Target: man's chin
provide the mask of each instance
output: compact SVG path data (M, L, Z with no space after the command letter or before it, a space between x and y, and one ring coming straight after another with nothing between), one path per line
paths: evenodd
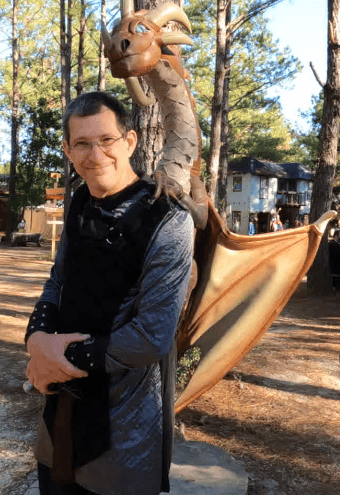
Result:
M86 176L85 180L87 184L90 191L91 195L97 198L103 198L108 195L114 194L115 190L115 183L114 183L106 177L104 175L98 175L95 177L91 176L91 177Z

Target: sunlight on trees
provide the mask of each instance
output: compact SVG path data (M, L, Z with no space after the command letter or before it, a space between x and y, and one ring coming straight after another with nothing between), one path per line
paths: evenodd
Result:
M245 0L233 0L231 4L231 22L229 28L231 39L228 84L229 89L225 112L228 118L224 122L224 157L220 162L220 167L226 169L228 160L245 155L253 155L262 160L301 162L314 167L318 164L320 121L320 102L311 114L304 116L312 122L310 133L301 133L286 123L278 100L267 97L266 90L275 85L283 85L293 80L294 76L300 69L300 63L288 49L278 49L274 33L270 33L267 27L266 12L260 12L243 23L238 21L261 2ZM48 183L48 173L53 170L62 171L61 139L60 120L61 116L60 3L56 0L23 0L18 3L18 19L17 24L19 59L18 83L19 91L19 138L16 185L16 195L26 194L26 200L20 198L19 205L32 204L43 201L43 191ZM216 3L208 0L193 0L185 3L185 9L193 28L194 47L182 49L183 61L191 76L189 84L197 103L197 112L203 136L203 158L206 163L209 155L214 89L216 49ZM99 78L100 16L101 8L106 8L109 29L119 14L119 2L109 2L105 7L105 0L91 0L85 4L83 0L73 3L67 12L72 22L72 46L70 61L70 97L75 97L78 92L97 89L99 80L103 88L103 63ZM0 0L0 25L4 54L0 61L0 117L9 127L13 97L13 63L10 51L11 43L12 7L8 1ZM106 71L106 89L131 106L124 82L114 78ZM5 153L4 162L9 161Z

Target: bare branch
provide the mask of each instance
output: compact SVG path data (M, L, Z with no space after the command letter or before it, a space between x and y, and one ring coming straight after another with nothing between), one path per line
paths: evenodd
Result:
M310 62L310 66L315 78L322 88L324 89L325 85L326 84L322 82L314 66L313 62Z
M239 16L231 22L227 28L230 34L234 34L241 26L257 15L261 12L272 6L276 5L276 4L281 2L283 0L268 0L264 2L260 2L255 5L248 11L246 13Z

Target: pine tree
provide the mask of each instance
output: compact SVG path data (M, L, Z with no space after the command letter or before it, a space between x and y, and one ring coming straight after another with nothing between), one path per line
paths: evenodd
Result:
M324 94L324 101L320 148L320 159L316 172L312 196L310 216L310 220L314 221L329 209L331 205L333 184L338 158L339 125L340 111L340 49L339 26L340 5L337 0L328 0L328 48L327 81L323 88ZM328 238L326 233L323 239L313 265L308 275L308 283L311 291L317 295L325 295L333 293L332 279L329 267Z
M206 159L210 139L210 160L208 164L210 185L210 189L216 196L220 149L222 152L222 160L226 164L229 155L250 154L258 150L260 146L253 146L249 134L258 135L258 140L267 152L262 156L279 158L289 153L294 145L293 134L284 120L278 104L266 97L265 92L270 87L291 79L300 68L298 61L290 53L288 49L280 51L273 37L266 27L267 21L259 8L260 2L247 2L240 0L223 3L218 18L221 22L219 37L225 34L225 43L214 71L215 44L211 35L214 30L213 20L217 17L215 7L209 2L200 2L193 0L186 11L193 26L194 37L197 41L194 47L186 52L185 57L190 65L193 76L191 86L198 105L198 113L205 140L204 155ZM226 166L224 166L224 179L221 184L221 196L225 197L223 184L225 180ZM261 133L262 120L266 121L267 133ZM227 16L230 20L229 25L222 26ZM211 108L214 116L215 109L219 116L211 119ZM214 98L214 81L219 80L216 84ZM264 6L274 2L262 2Z
M12 92L11 115L11 157L10 168L9 191L9 200L8 204L9 210L8 221L6 227L6 238L9 239L10 234L15 228L17 220L17 217L15 209L16 189L16 179L18 155L18 151L19 109L19 87L18 83L19 63L19 56L17 30L18 14L18 4L17 0L13 0L12 21L12 61L13 73Z

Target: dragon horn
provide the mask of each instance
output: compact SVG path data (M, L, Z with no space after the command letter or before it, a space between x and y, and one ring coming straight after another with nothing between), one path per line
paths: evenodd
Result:
M182 8L172 3L164 3L146 14L145 18L151 21L160 27L164 26L168 21L176 21L180 23L191 33L191 29L190 22L187 16Z
M124 16L132 14L134 11L134 0L121 0L120 5L121 15L122 19Z
M125 79L125 82L129 93L133 101L139 105L143 106L147 106L151 105L155 103L155 99L153 96L149 97L146 96L139 82L137 77L130 77Z
M105 24L102 20L101 25L101 32L102 38L105 48L109 51L111 48L112 42L111 37L107 29Z
M181 44L192 45L194 44L190 37L180 32L164 32L166 33L162 33L161 38L165 45L174 44Z

